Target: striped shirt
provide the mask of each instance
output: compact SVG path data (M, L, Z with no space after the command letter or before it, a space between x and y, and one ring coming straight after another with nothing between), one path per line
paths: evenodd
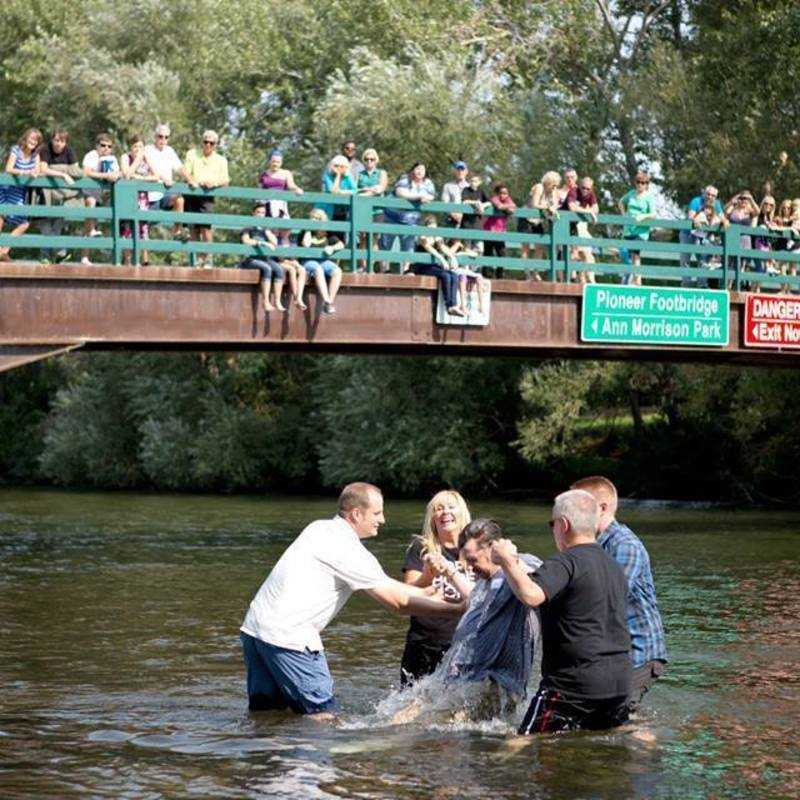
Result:
M602 548L619 563L628 581L626 617L631 639L631 659L635 669L653 660L667 661L664 629L658 607L648 554L641 540L626 526L614 520L597 539Z

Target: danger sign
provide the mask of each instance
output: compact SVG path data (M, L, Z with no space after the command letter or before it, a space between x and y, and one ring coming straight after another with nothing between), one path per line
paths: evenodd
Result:
M745 331L744 342L745 346L795 349L800 348L800 297L749 294L746 299L745 312Z

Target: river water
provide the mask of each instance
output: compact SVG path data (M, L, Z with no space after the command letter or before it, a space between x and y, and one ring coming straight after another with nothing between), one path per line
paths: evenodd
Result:
M800 798L800 764L798 757L800 619L800 514L632 507L619 514L643 537L651 555L671 656L667 675L652 690L637 724L612 732L514 740L512 714L465 723L440 710L426 712L411 724L391 724L405 623L357 593L323 635L344 714L336 727L278 712L248 714L237 630L250 599L280 553L308 521L334 513L332 499L80 493L25 489L0 490L0 798L108 798L565 798ZM554 551L545 506L524 502L475 502L472 513L498 517L522 550L545 556ZM397 573L408 538L420 524L424 503L387 500L387 525L369 545L389 572Z

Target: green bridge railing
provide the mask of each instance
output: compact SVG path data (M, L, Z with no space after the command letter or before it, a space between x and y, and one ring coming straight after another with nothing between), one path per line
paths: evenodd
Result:
M348 245L331 256L346 268L372 272L377 262L398 265L405 263L433 263L430 254L378 249L378 234L435 235L464 242L501 241L512 251L502 258L458 254L458 261L464 266L502 268L505 275L516 273L526 277L535 273L546 279L570 282L574 274L590 271L603 283L632 273L651 283L714 281L721 287L742 288L744 284L766 288L800 290L800 275L766 273L766 265L778 262L784 271L796 271L800 251L766 251L742 247L742 236L800 240L800 233L735 225L700 228L718 241L686 244L675 240L680 231L694 230L689 220L656 219L638 223L633 218L614 214L598 214L596 222L587 214L561 212L555 220L545 220L544 233L489 232L485 230L396 224L375 217L382 208L429 211L441 219L449 212L475 213L471 206L433 202L422 205L396 198L285 192L242 187L227 187L208 191L177 183L168 188L153 182L122 180L112 183L83 178L69 185L57 177L27 178L0 173L0 185L26 186L31 190L27 205L0 204L0 216L22 216L32 219L30 231L19 237L10 237L8 224L0 234L0 245L28 251L42 248L109 252L111 264L121 264L126 250L138 266L142 251L185 254L191 265L199 252L226 257L231 266L248 255L308 259L326 258L321 248L279 247L275 250L240 244L241 230L256 226L278 231L323 230L344 233ZM191 195L212 196L218 200L213 214L142 210L137 206L137 192L149 190ZM47 236L32 232L36 219L49 217L79 222L88 218L110 226L109 234L94 238L77 235ZM210 225L216 230L214 243L164 238L140 238L138 222L153 226ZM61 205L42 205L34 202L40 188L108 190L108 204L88 209L80 196ZM253 201L284 200L290 204L293 217L257 219L250 213ZM321 204L346 208L346 220L322 222L309 219L301 213ZM649 242L622 239L621 226L628 224L648 225L652 233ZM572 259L572 247L592 247L596 260L593 265ZM642 264L637 267L620 262L621 250L640 251ZM544 249L544 258L522 258L518 250L523 244ZM590 237L570 235L570 222L587 222ZM522 207L513 214L513 219L541 217L539 211ZM131 223L131 237L122 236L121 223ZM684 263L691 258L697 266Z

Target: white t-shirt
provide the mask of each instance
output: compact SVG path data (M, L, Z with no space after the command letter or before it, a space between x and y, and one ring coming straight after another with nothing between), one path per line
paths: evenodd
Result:
M318 520L307 526L279 559L253 599L241 627L242 631L275 646L298 651L321 651L323 647L319 634L335 616L355 590L370 589L391 582L375 557L366 549L349 523L339 516L329 520Z
M159 149L154 145L150 144L145 147L145 156L153 171L162 181L172 181L175 172L181 169L182 163L175 150L169 145L165 145L163 149ZM163 197L164 193L160 191L150 191L148 198L151 203L159 201Z
M83 168L92 171L105 173L118 172L120 169L117 158L112 154L105 154L101 156L96 149L86 153L82 162Z

